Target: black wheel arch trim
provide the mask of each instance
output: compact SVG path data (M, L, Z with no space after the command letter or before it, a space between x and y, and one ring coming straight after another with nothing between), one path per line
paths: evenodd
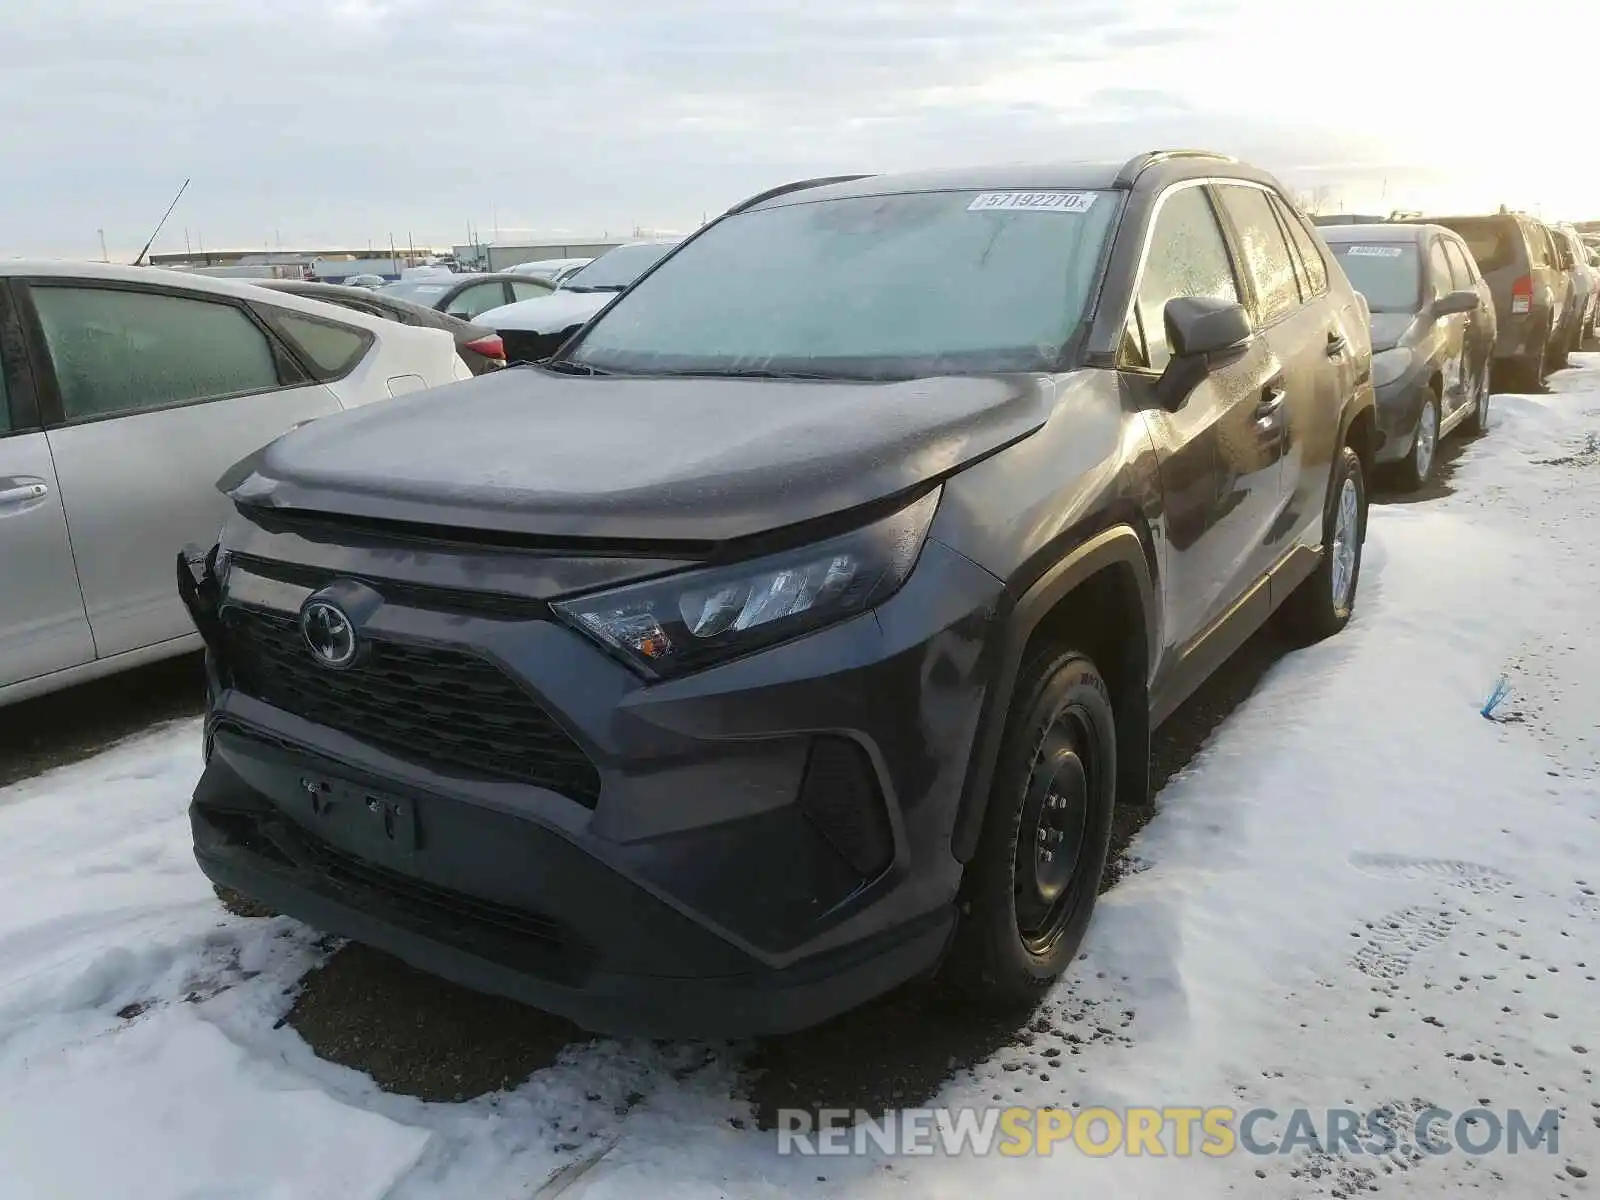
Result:
M1002 619L999 648L952 833L952 854L959 862L968 862L976 851L1016 683L1029 640L1051 611L1077 588L1107 568L1121 566L1130 569L1138 589L1145 636L1145 674L1135 714L1125 712L1127 699L1113 696L1119 727L1118 804L1147 802L1149 753L1139 748L1149 746L1148 673L1159 653L1160 625L1154 573L1146 539L1130 525L1118 524L1093 535L1071 550L1020 595ZM1134 723L1132 740L1123 743L1124 723L1130 716Z

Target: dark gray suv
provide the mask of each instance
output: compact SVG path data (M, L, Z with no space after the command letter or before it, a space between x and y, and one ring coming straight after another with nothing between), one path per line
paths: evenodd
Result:
M650 271L547 361L311 423L264 449L221 481L236 509L215 548L178 556L178 583L210 651L204 773L190 807L196 855L210 879L321 928L363 940L467 985L518 997L598 1031L697 1036L771 1033L815 1023L929 971L987 1005L1027 1005L1068 965L1090 919L1116 805L1146 805L1151 730L1277 609L1307 639L1340 630L1355 601L1375 433L1366 306L1271 176L1215 154L1167 151L1129 161L810 181L756 196L704 228Z

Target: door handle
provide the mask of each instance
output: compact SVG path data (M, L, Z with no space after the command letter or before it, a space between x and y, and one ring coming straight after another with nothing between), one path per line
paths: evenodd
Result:
M44 497L50 492L47 485L43 483L32 483L0 490L0 505L16 504Z
M1264 388L1257 410L1257 419L1264 420L1271 418L1282 406L1286 398L1286 390L1281 383L1271 383Z
M1327 341L1326 350L1327 356L1331 358L1337 357L1343 354L1347 347L1347 341L1342 335L1336 332L1330 331Z

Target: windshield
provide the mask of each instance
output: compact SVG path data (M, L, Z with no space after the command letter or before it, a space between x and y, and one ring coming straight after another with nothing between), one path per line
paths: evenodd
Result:
M982 193L968 191L866 196L791 204L734 215L710 227L593 324L571 358L606 371L654 373L814 374L872 378L909 378L938 374L1050 369L1088 307L1102 251L1118 207L1112 194L1092 192Z
M674 247L673 243L620 246L608 252L566 279L563 289L573 291L621 291L632 283Z
M1371 312L1414 313L1421 308L1421 293L1418 250L1414 243L1385 243L1371 244L1334 242L1329 245L1353 287L1365 297Z

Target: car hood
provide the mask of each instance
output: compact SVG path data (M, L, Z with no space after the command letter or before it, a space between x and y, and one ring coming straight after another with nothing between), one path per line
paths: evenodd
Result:
M548 295L517 302L488 310L473 318L476 323L490 326L496 330L513 330L537 333L553 333L587 321L617 296L615 292L577 292L558 289Z
M515 368L319 419L292 431L239 464L218 484L242 505L565 539L721 542L821 518L911 490L1030 434L1044 423L1056 393L1048 375L954 377L888 382L562 376L534 368Z
M1373 354L1395 347L1411 330L1418 320L1417 315L1412 313L1382 312L1370 313L1369 322Z

